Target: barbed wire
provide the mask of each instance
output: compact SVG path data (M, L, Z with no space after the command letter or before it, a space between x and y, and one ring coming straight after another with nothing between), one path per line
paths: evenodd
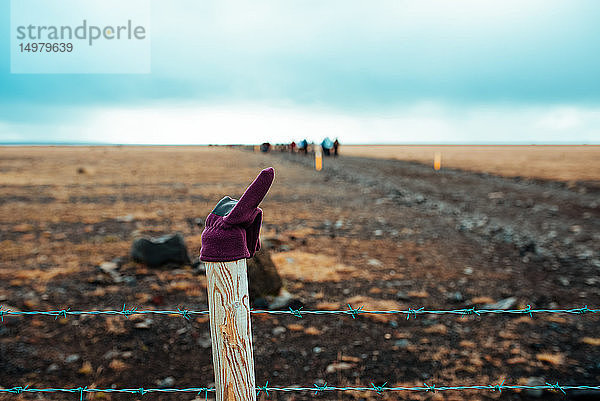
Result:
M468 308L444 310L430 310L423 307L415 309L411 308L403 310L364 310L362 306L355 308L348 304L348 309L342 310L307 310L290 308L286 310L250 310L250 314L290 315L300 318L309 315L343 315L355 318L359 315L404 315L406 319L415 318L419 315L453 315L468 316L501 315L527 315L531 317L537 314L556 314L577 315L594 314L599 313L600 309L589 309L586 304L584 307L567 309L534 309L528 304L526 308L518 309L478 309L474 307ZM197 311L178 308L177 310L141 310L136 307L129 309L124 304L121 310L75 310L67 309L43 311L18 311L0 308L0 321L4 321L4 316L51 316L55 318L73 316L97 316L101 315L114 316L123 316L127 318L133 315L153 315L176 316L182 317L187 320L196 315L209 315L209 310L203 310Z
M451 385L441 386L425 383L421 386L387 386L387 382L379 387L373 383L369 386L348 387L344 386L329 386L326 382L322 385L316 383L311 386L292 386L284 387L268 386L268 380L264 386L256 386L255 390L259 395L262 391L268 396L270 392L312 392L316 395L321 392L346 391L371 391L380 394L384 392L433 392L479 390L485 390L502 392L504 390L546 390L564 393L571 390L600 390L600 385L561 385L557 382L553 384L547 382L542 385L522 385L516 384L512 385L503 383L497 384ZM29 393L66 393L79 394L80 400L84 400L86 394L93 393L124 393L142 395L153 393L194 393L205 396L216 391L214 387L165 388L124 388L120 389L114 388L91 388L87 387L65 388L35 388L17 386L10 388L0 388L0 393L18 394Z

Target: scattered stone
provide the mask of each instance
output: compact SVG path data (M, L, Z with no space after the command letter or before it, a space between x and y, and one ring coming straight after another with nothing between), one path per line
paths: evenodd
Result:
M466 267L463 271L463 273L467 275L471 275L473 273L473 269L470 267Z
M115 219L119 222L130 222L134 221L135 218L134 217L132 214L128 214L123 216L119 216Z
M273 298L268 296L266 300L270 300L268 308L272 310L286 310L290 308L295 309L301 308L304 304L300 300L293 297L286 289L282 288L280 291L279 295Z
M114 349L107 352L103 355L103 358L109 360L109 359L113 359L119 356L120 354L120 352Z
M485 309L506 310L510 309L515 305L517 301L517 297L510 297L499 301L495 303L486 304L482 307Z
M99 267L102 271L108 273L117 269L118 269L118 265L116 263L110 262L103 262Z
M278 326L274 328L273 327L272 334L275 336L277 336L286 332L288 330L284 327L282 326Z
M463 301L464 301L464 297L461 292L457 291L457 292L450 293L446 296L448 300L455 303L459 303Z
M531 377L527 379L526 385L529 386L541 386L546 384L546 380L544 378L540 377ZM528 395L535 398L539 398L543 395L543 390L541 389L526 389L525 392Z
M504 193L502 192L491 192L489 193L488 194L488 199L492 200L497 199L503 199L504 197Z
M182 235L178 233L155 238L139 238L134 241L131 250L131 256L134 261L145 264L149 267L159 267L170 263L178 265L190 265L191 261Z
M568 278L563 276L560 276L557 278L559 282L562 286L567 287L570 285L570 282Z
M175 384L175 380L173 377L169 376L162 379L158 380L155 382L159 388L167 388L171 387Z
M136 323L134 326L135 328L140 329L149 329L151 326L153 322L153 320L148 318L149 319L145 319L141 322Z
M579 225L572 225L571 227L570 225L569 231L570 231L575 234L578 234L582 232L582 227Z
M322 352L322 348L317 346L313 348L313 352L316 354L320 354Z
M65 358L65 362L68 363L72 363L78 361L80 358L80 356L76 354L70 354Z
M383 230L377 229L379 230L375 230L374 233L375 236L382 236L383 234Z
M172 387L175 383L175 378L174 378L170 376L166 377L164 379L158 380L155 382L158 387L163 388Z
M337 372L337 371L346 370L353 368L356 365L346 362L336 362L331 364L326 367L326 373L330 373L329 374Z
M343 220L339 219L341 220L337 220L334 226L337 230L338 229L342 228L344 223Z
M406 292L402 291L398 291L396 294L396 299L404 301L407 301L411 299Z
M111 277L111 278L115 283L119 283L123 281L123 277L121 275L117 270L119 267L117 263L111 262L103 262L99 267L100 270Z
M51 373L59 370L59 365L55 363L50 364L46 370L47 373Z
M373 259L369 259L367 263L368 263L369 266L377 267L381 267L383 264L382 262L376 259L372 258Z
M211 334L205 333L204 335L198 338L197 343L197 344L203 348L207 349L211 347L212 345L212 341L210 335Z
M407 339L401 339L394 342L394 346L402 348L404 348L408 347L410 343L409 342Z

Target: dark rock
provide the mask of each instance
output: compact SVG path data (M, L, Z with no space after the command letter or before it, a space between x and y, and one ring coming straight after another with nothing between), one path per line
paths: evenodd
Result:
M265 247L261 247L261 249L251 258L247 260L248 277L249 285L249 293L251 302L258 298L270 296L278 296L282 288L282 281L271 258L270 253Z
M159 267L169 263L180 265L192 264L182 235L178 233L157 238L139 238L134 241L131 250L131 256L134 261L145 264L150 267Z

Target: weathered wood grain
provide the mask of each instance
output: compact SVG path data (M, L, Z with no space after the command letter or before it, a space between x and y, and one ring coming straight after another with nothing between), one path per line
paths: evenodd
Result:
M242 260L230 262L210 262L206 263L207 280L213 360L217 401L256 401L251 325L246 260Z

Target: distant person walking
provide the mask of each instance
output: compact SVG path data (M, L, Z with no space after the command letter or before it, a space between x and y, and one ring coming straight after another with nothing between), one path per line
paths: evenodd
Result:
M299 144L299 151L304 153L306 155L308 152L308 143L306 139L303 139Z
M329 156L332 148L333 148L333 143L330 139L329 137L325 137L321 144L324 156Z
M338 140L337 137L333 143L334 157L337 157L338 155L338 149L340 144Z
M295 140L294 142L293 140L290 145L290 151L291 153L295 153L297 144L296 146Z
M271 144L267 142L265 142L260 145L260 150L265 153L269 152L270 148L271 148Z

